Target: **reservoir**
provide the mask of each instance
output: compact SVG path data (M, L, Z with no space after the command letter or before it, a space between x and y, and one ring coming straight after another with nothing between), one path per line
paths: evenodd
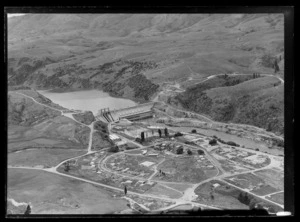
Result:
M110 110L116 109L120 109L130 107L137 105L134 101L127 99L111 97L109 94L102 91L96 90L75 91L73 92L52 92L48 90L47 91L43 90L38 92L48 98L53 102L62 106L66 108L71 109L86 111L92 111L95 116L100 109L106 108L110 108Z

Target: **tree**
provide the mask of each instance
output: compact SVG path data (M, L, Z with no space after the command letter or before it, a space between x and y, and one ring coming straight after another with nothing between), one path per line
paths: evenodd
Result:
M164 130L165 137L168 137L169 133L168 134L168 129L166 127Z
M188 155L192 155L193 154L191 150L189 149L188 148L187 153Z
M141 132L141 141L144 142L145 140L145 136L144 132Z
M182 154L183 152L183 147L179 147L176 151L177 154Z
M277 59L275 59L274 62L274 73L278 72L279 71L279 67L277 61Z
M162 133L160 128L159 130L158 128L159 137L161 138Z
M125 184L124 191L125 196L127 193L127 188Z
M190 132L193 133L197 133L196 129L194 129Z
M26 209L24 213L25 215L29 215L31 212L31 208L29 204L28 204Z

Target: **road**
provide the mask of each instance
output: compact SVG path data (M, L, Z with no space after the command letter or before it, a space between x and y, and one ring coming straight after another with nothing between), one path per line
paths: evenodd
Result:
M265 132L266 134L276 138L279 139L283 140L283 137L277 135L271 132L267 132L263 129L255 126L246 124L242 124L230 123L229 125L241 127L241 126L246 127L250 127L255 129L261 131ZM171 106L171 107L176 110L183 111L190 114L196 115L200 117L205 119L210 122L220 124L224 124L224 123L212 120L211 118L202 114L195 113L191 111L189 111L175 107ZM166 92L162 91L157 94L157 96L152 100L155 102L160 102L167 106L169 106L171 105L165 103L164 101L160 101L159 98L160 95L165 93ZM202 83L218 76L222 76L225 74L217 74L209 76L204 80L203 81L196 83L198 84ZM259 74L262 76L267 76L274 77L280 80L281 83L284 84L284 80L281 78L277 76L275 76L271 74ZM229 76L248 75L253 75L251 74L240 74L234 73L232 74L226 74ZM189 66L188 66L192 73L196 73L192 71Z
M265 197L273 194L269 194L264 196L260 196L252 193L246 190L229 183L223 179L229 176L233 176L246 173L254 172L259 170L266 169L271 166L267 166L259 169L255 169L240 173L232 174L228 175L217 162L208 152L207 150L203 148L204 151L209 160L212 162L219 171L216 176L213 177L200 182L201 183L193 184L192 188L187 189L184 193L182 197L175 199L154 195L137 193L137 192L128 191L128 194L136 195L141 197L145 197L158 199L164 201L170 201L176 203L163 209L158 209L157 211L163 210L170 209L176 206L184 204L191 204L194 206L200 206L205 208L218 209L218 208L203 204L192 202L196 197L194 190L199 186L204 183L208 182L212 180L218 179L234 187L266 201L279 206L282 207L284 206L267 199ZM31 99L38 104L51 109L58 111L63 115L70 118L76 122L82 125L87 126L91 129L87 151L87 153L79 156L70 158L63 161L54 167L48 168L22 167L18 167L8 166L8 168L19 169L44 170L44 171L67 177L107 188L123 192L123 189L97 182L85 179L62 173L58 172L57 168L67 161L88 155L98 151L91 151L92 143L92 139L94 128L94 122L89 125L84 124L76 120L71 113L64 114L62 111L47 105L40 103L31 97L18 92L14 92ZM147 148L142 145L128 139L124 137L119 135L123 139L139 146L138 149L142 149ZM108 157L105 157L98 166L102 169L109 170L104 166ZM160 182L158 181L152 180L153 174L150 178L151 181ZM120 155L122 152L110 155ZM111 123L108 128L110 133L111 127ZM195 149L195 147L184 144L185 145ZM163 182L163 184L167 184L169 182ZM275 193L283 192L284 191L279 191ZM148 208L144 206L144 210ZM142 207L144 205L138 204ZM128 151L122 151L125 153ZM110 172L116 174L116 172ZM119 174L123 177L124 175ZM182 184L181 182L177 184ZM219 173L222 172L222 174Z

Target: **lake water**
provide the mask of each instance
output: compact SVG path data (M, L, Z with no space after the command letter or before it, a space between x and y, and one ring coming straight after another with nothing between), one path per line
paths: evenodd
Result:
M37 91L46 97L52 100L52 102L56 103L64 107L69 109L73 109L85 111L92 111L95 116L101 108L110 108L110 110L131 107L137 105L134 101L128 99L116 98L110 96L109 94L102 91L94 90L87 90L85 91L64 92L60 93L48 91Z

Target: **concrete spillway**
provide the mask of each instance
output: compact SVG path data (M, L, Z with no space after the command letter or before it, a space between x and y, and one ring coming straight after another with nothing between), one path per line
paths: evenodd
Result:
M154 104L154 102L149 103L143 104L140 105L122 109L110 111L109 108L103 109L100 110L99 119L105 119L107 123L108 122L112 122L120 120L125 118L129 120L137 120L145 118L148 118L153 116L153 113L152 108Z

